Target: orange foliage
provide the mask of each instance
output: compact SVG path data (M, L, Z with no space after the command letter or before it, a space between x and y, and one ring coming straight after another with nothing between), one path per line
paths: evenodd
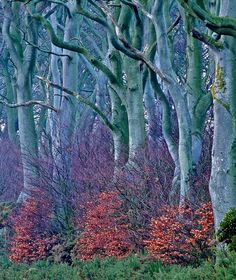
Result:
M31 262L37 260L42 259L46 257L51 246L52 239L47 238L47 224L49 220L50 210L49 202L48 204L42 196L40 201L30 196L21 207L16 215L12 218L13 224L13 229L14 235L11 243L10 252L10 259L15 262Z
M192 244L193 246L197 246L200 250L204 250L204 248L206 248L211 245L212 241L212 237L214 229L213 230L214 224L214 220L212 207L211 203L204 203L196 212L195 210L194 224L193 228L191 230L191 238L188 239L188 242Z
M190 209L186 209L175 207L170 207L166 208L163 215L157 218L151 220L151 228L150 232L151 236L150 240L145 241L147 250L149 251L150 255L162 261L166 264L185 263L196 260L200 257L207 257L209 253L211 238L212 237L214 224L212 208L210 203L204 204L195 212Z
M111 256L118 258L126 257L132 250L132 246L130 240L130 234L128 230L127 215L122 213L122 203L116 192L105 192L100 194L96 205L93 203L88 203L87 207L84 232L80 238L79 238L75 247L74 254L81 259L85 260L94 258L95 257L103 258Z

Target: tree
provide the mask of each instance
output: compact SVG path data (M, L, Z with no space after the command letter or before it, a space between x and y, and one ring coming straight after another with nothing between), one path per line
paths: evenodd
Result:
M213 3L210 12L204 9L192 1L188 4L183 1L179 1L186 10L199 19L203 21L209 29L217 34L216 39L220 40L223 50L215 51L215 81L212 87L212 93L214 100L214 132L212 158L212 168L210 185L210 189L215 217L215 225L217 229L224 216L230 208L235 206L236 201L235 184L235 132L235 84L234 80L235 54L235 15L234 3L231 1L218 1Z
M4 19L2 31L4 39L7 45L8 50L15 67L16 83L16 94L17 102L20 103L31 101L32 97L32 82L36 59L36 50L33 46L24 44L21 34L17 28L23 25L22 29L31 22L31 29L27 28L25 35L32 43L37 44L37 24L31 17L26 9L23 12L25 16L25 20L22 23L20 16L22 9L20 3L12 3L9 1L3 1L2 3L4 14ZM19 133L23 167L24 177L24 188L18 201L24 200L32 186L32 177L37 178L37 169L30 161L31 157L36 159L38 155L38 147L37 138L32 107L19 107L18 110ZM28 8L34 10L32 2Z

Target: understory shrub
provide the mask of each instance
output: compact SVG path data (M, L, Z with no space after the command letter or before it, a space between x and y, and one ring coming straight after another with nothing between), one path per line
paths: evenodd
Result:
M0 229L5 227L7 224L7 219L9 215L12 211L15 205L14 203L10 202L1 202L0 205Z
M8 232L8 218L12 211L13 211L15 204L11 202L1 202L0 205L0 255L2 255L6 254L8 239L9 239Z
M97 257L101 258L110 257L123 258L130 254L132 250L131 237L128 227L128 216L122 211L122 202L119 198L117 192L104 192L99 195L97 202L88 202L86 209L86 215L84 231L78 240L74 249L74 256L83 260L91 259Z
M228 246L229 250L234 251L236 251L236 208L231 208L226 214L221 223L220 224L219 231L218 229L217 235L219 242L225 242Z
M59 239L58 237L58 243L55 244L52 248L50 252L50 257L47 259L55 263L64 263L71 264L72 262L72 251L75 245L75 240L72 240L74 241Z
M101 192L96 200L96 197L85 205L85 215L82 220L83 231L79 233L77 238L72 238L70 242L65 238L60 240L50 234L51 212L51 205L49 201L43 193L35 192L34 195L30 196L17 212L12 219L12 224L13 234L10 245L10 259L15 262L21 262L30 263L34 261L44 259L50 256L50 260L57 263L62 262L72 263L72 259L88 260L96 258L102 258L113 257L117 259L125 258L133 252L139 252L136 240L133 236L135 233L130 221L129 210L124 204L117 191ZM186 264L193 263L198 264L204 259L210 258L212 255L211 247L213 231L213 215L210 203L205 203L198 209L194 211L190 208L171 207L167 206L162 209L160 216L151 219L150 227L143 228L149 238L141 240L149 254L150 257L159 260L165 264Z
M13 235L10 246L10 252L9 256L12 261L17 262L30 262L46 258L51 247L53 243L53 238L50 238L48 234L48 229L50 221L51 208L48 200L45 195L41 192L37 190L33 192L31 196L27 199L14 215L11 220L12 220L12 225Z
M151 219L150 232L151 236L150 239L145 241L147 249L150 255L160 260L166 264L180 264L195 263L202 259L209 257L211 254L211 246L214 224L212 208L210 203L204 203L198 210L194 211L190 208L166 207L163 209L163 213L160 217Z

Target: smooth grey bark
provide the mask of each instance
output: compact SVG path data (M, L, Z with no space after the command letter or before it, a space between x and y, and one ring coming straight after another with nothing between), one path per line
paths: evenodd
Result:
M55 158L56 156L56 149L59 145L59 134L58 136L59 131L58 126L59 128L59 121L58 114L54 112L49 112L48 115L48 125L49 127L52 140L52 151ZM56 55L51 55L50 64L50 72L52 80L55 84L61 85L61 80L60 75L61 75L59 67L59 63L61 59L61 57ZM61 105L62 96L62 92L58 89L54 88L52 97L50 97L52 100L53 105L56 109L60 109ZM57 34L58 26L57 19L55 13L50 16L52 26ZM62 53L61 49L51 44L51 49L53 53L61 54ZM54 9L56 4L52 4L50 9Z
M141 77L139 63L134 61L130 61L128 58L128 62L126 65L127 76L128 84L127 83L128 89L126 95L127 113L128 117L129 133L129 160L133 161L132 160L136 158L138 152L140 152L143 150L145 143L145 123L144 114L143 97L143 93L144 95ZM128 66L129 63L129 68Z
M144 96L143 79L143 71L138 61L126 56L123 56L123 71L122 75L124 87L125 89L124 94L123 101L126 107L128 117L129 135L129 162L133 162L137 158L137 154L143 151L145 144L146 133L145 128L144 108L143 101ZM130 41L132 46L138 49L142 49L143 40L142 36L143 30L143 24L138 14L131 14L130 7L122 5L122 8L119 17L118 24L123 32L127 41ZM131 23L133 19L133 23Z
M117 170L125 165L128 160L129 156L129 136L128 117L126 108L125 104L124 95L125 88L122 86L114 85L114 87L109 83L108 89L111 102L112 122L115 128L116 129L112 132L114 145L114 157L116 164ZM122 85L122 69L123 65L121 60L121 56L117 50L115 50L109 42L109 51L108 49L109 64L117 78Z
M51 135L50 134L50 130L49 130L47 125L48 117L48 111L46 107L42 106L40 109L40 110L37 123L36 130L38 141L38 149L40 153L44 151L48 148L45 144L45 136ZM48 91L44 83L41 81L39 85L43 100L47 100L48 104L50 104L49 100L50 100ZM52 140L46 139L49 140L48 145L50 145L51 141Z
M77 106L75 98L65 93L62 93L60 89L54 87L53 102L55 108L59 109L58 113L51 112L49 118L52 141L52 146L55 164L61 171L60 177L65 180L70 177L71 161L71 157L73 137L76 125L76 120ZM52 51L62 55L61 57L52 54L50 70L53 82L58 85L61 85L69 90L77 92L78 86L78 66L79 58L77 53L64 49L63 51L52 44ZM76 5L75 1L66 4L70 12L70 16L67 13L64 28L64 41L69 42L78 37L79 24L79 20L78 16L75 12ZM57 34L58 26L56 15L52 14L51 19L52 26ZM56 4L52 4L52 9L54 8ZM62 69L60 69L60 61L62 64Z
M157 105L158 99L154 89L152 86L151 78L149 74L148 69L143 70L143 79L144 95L144 99L145 111L148 124L148 128L147 135L151 141L157 142L158 139L161 135L161 110ZM144 28L143 41L144 41L143 45L149 50L150 55L150 60L153 61L155 52L150 50L154 43L155 44L156 39L155 34L155 30L153 25L147 17L144 17ZM146 3L145 9L149 10L148 3Z
M6 96L8 103L12 104L15 103L15 95L13 83L14 83L10 73L9 74L8 63L9 55L7 51L3 54L2 64L3 68L4 78L6 86ZM17 114L17 109L7 107L7 127L9 139L14 143L17 144L17 121L18 123Z
M35 65L36 55L36 49L30 45L22 46L22 39L18 31L13 27L19 24L20 4L16 3L12 4L4 0L2 4L4 12L4 21L2 30L3 36L12 60L16 68L16 88L17 102L22 103L32 99L32 79ZM29 191L32 189L34 180L38 179L37 159L38 155L37 135L35 127L34 116L32 107L19 107L18 110L19 134L24 178L24 187L18 199L19 202L23 201L27 196ZM26 30L28 38L33 44L37 44L37 25L27 12L25 12L25 20L27 25L31 21L31 28Z
M223 51L216 53L215 58L216 67L215 72L215 82L212 87L212 92L214 100L214 131L212 157L212 166L210 184L210 192L213 206L216 230L217 229L225 214L230 208L236 206L236 79L236 61L235 57L236 51L236 40L232 37L224 36L222 40L225 42L226 47ZM235 2L226 0L221 2L220 16L227 16L236 18Z
M159 0L155 2L153 10L153 16L155 19L154 24L156 32L157 42L158 42L157 47L156 63L164 74L168 77L168 82L164 81L163 88L166 95L170 94L173 100L177 114L178 119L179 135L179 142L178 151L180 170L180 204L184 205L186 201L190 199L190 178L192 171L192 154L191 147L192 149L191 128L191 119L188 108L186 92L185 88L181 86L178 82L178 78L174 72L171 59L171 53L169 50L169 44L167 34L167 28L166 19L164 15L165 6L168 6L168 1Z
M91 79L88 75L89 74L95 79L95 83L92 95L90 98L91 102L96 105L100 112L105 112L110 120L110 111L108 107L109 101L108 80L106 76L104 75L102 71L98 71L92 67L90 63L82 56L79 56L81 60L87 68L87 76L85 73L86 80L80 79L79 83L81 88L83 87L85 82L86 82L86 85L90 87ZM79 114L77 114L78 120L76 121L81 128L83 128L80 132L80 139L89 135L89 134L94 132L94 124L96 124L97 116L94 111L90 110L92 109L88 107L83 109L80 108L76 111L79 111ZM105 61L105 57L97 45L97 51L100 55ZM95 127L100 129L100 125ZM96 43L89 38L91 42ZM83 116L81 119L81 112ZM86 120L84 124L84 120Z
M196 167L200 159L202 148L202 143L203 139L202 136L204 124L204 118L203 120L203 124L197 121L196 118L199 120L198 116L195 116L195 111L196 105L198 101L201 97L203 93L202 90L202 81L201 77L202 73L202 61L201 57L202 51L201 43L197 39L193 38L192 33L192 28L195 27L195 20L188 16L188 18L185 18L185 23L187 35L187 54L188 60L187 79L186 83L189 88L189 93L187 97L189 110L192 121L192 158L194 167ZM201 112L197 112L198 114Z
M108 95L108 87L107 89L108 82L107 78L100 70L97 75L96 83L97 81L97 83L95 87L96 93L96 103L99 109L104 112L107 108L106 104Z
M38 178L37 162L38 152L37 137L34 120L34 116L32 107L24 108L19 106L18 111L19 135L20 139L20 143L22 159L24 179L24 188L20 195L19 200L20 201L24 200L24 197L27 197L28 192L32 189L34 183ZM17 70L17 102L22 103L32 99L32 86L29 80L29 72L24 73L22 67L19 74Z
M171 117L172 113L172 109L168 99L168 95L166 96L158 80L155 72L150 70L147 71L149 75L148 81L152 87L153 92L156 100L158 100L160 104L160 108L158 114L161 114L161 117L155 114L157 113L156 102L150 101L150 106L156 111L152 113L153 117L156 115L156 120L153 120L153 125L155 121L156 130L159 135L159 129L161 126L163 136L168 148L168 150L174 162L175 166L175 170L173 176L171 191L169 195L169 200L171 204L175 204L179 202L180 182L180 169L178 148L177 144L173 137L172 125L172 121ZM155 47L157 43L156 38L156 33L155 28L153 23L148 22L149 25L147 25L147 19L145 22L147 26L145 29L149 31L145 33L145 37L150 55L150 60L153 61L155 60L156 49ZM171 60L173 60L173 51L171 51L172 39L170 35L168 35L168 42L170 46L169 50ZM166 18L169 19L169 10L166 6L164 10ZM145 70L144 75L144 81L147 79ZM160 124L156 123L161 120ZM150 3L152 7L152 3ZM147 113L149 115L148 110ZM149 124L150 127L150 121Z
M80 133L75 134L77 135L76 139L77 143L80 143L84 140L82 139L87 139L92 132L93 130L94 123L96 118L96 114L91 108L87 106L82 106L84 107L80 109L80 115L78 121L76 122L77 124L76 131ZM96 94L95 90L90 98L90 101L93 103L97 102L96 101Z
M113 136L114 146L114 157L116 164L116 168L120 169L119 168L124 166L128 160L129 150L129 139L128 118L126 109L118 95L111 88L110 92L110 96L112 113L112 122L115 128L113 132L112 131Z
M59 129L60 137L61 152L63 155L63 160L65 160L64 166L64 170L68 170L68 176L71 165L71 154L70 152L75 128L76 124L76 111L77 107L76 105L76 101L72 96L68 96L62 99L59 117L60 121L60 125ZM79 59L78 54L67 50L63 50L63 54L69 56L63 56L62 61L62 81L63 87L73 91L77 91L78 87L78 63ZM78 15L75 14L75 1L70 4L70 8L72 17L67 16L65 24L64 37L64 41L69 42L74 38L78 37L79 24L78 21Z
M193 37L193 29L199 27L195 18L188 14L184 14L184 10L180 7L179 8L184 19L184 25L187 36L187 54L188 64L187 73L186 88L188 93L187 97L189 113L190 113L192 124L192 151L193 169L197 169L196 168L199 162L202 150L203 140L203 136L206 114L211 104L211 95L203 91L202 77L203 69L203 61L202 54L203 50L201 42ZM201 4L200 1L197 2Z
M175 166L175 170L173 176L172 184L171 189L169 196L169 200L171 204L174 204L179 203L180 185L180 168L179 157L178 146L173 137L172 129L171 110L172 110L168 100L166 96L160 86L158 82L156 74L154 72L150 72L150 77L152 86L154 90L155 94L159 100L162 107L162 132L163 136L168 148L168 150L171 156Z
M50 117L52 144L52 152L54 159L53 175L55 184L54 188L56 189L59 194L56 211L57 217L61 222L62 227L69 233L71 229L72 224L71 220L73 215L72 214L71 206L69 202L72 191L71 176L72 164L73 144L74 134L76 126L77 102L74 97L61 91L60 89L54 88L54 94L53 98L54 106L59 109L58 113L51 113ZM77 53L64 49L62 50L52 44L52 50L57 53L63 55L60 57L53 55L51 61L51 74L54 83L75 92L78 90L78 67L79 57ZM66 17L64 25L64 41L69 42L78 37L79 23L79 17L75 12L76 4L74 0L67 4ZM56 15L52 15L51 20L53 28L57 33L58 25ZM60 61L62 66L60 70ZM68 15L68 9L70 12ZM53 9L54 4L52 6Z
M159 107L158 109L157 101L155 97L154 91L151 85L150 79L149 75L145 83L144 92L144 96L145 110L147 114L148 126L148 134L150 138L152 141L157 142L158 139L161 135L161 118L160 120L161 111Z
M102 62L98 59L93 56L88 50L83 47L72 44L70 42L66 42L62 40L56 35L54 30L49 21L48 21L43 17L39 15L35 15L34 18L38 20L42 23L49 33L51 39L54 45L83 55L89 63L96 67L100 70L108 77L111 87L117 92L122 92L123 96L119 96L125 106L127 106L126 98L123 97L126 92L126 87L122 83L122 74L118 77ZM133 150L138 150L144 143L141 146L140 143L144 140L143 134L145 134L144 125L140 127L137 122L133 122L138 130L142 129L142 133L135 134L140 136L142 140L138 141L134 138L132 143ZM102 21L81 8L81 1L77 1L77 11L85 16L108 26ZM128 52L131 57L135 57L137 60L137 55L133 54L131 55L129 51L124 51L127 50L120 45L114 37L114 35L110 36L109 37L114 45L119 49L120 49L124 52ZM140 37L140 31L139 24L136 24L138 36L134 36L135 40L133 41L139 41ZM141 112L140 116L142 115L143 122L144 124L144 115L142 112L143 108L139 105L139 111ZM130 112L133 110L137 116L137 111L134 107L130 106ZM140 79L140 71L138 71L137 79ZM137 143L137 149L134 147ZM141 100L140 95L138 95L140 100ZM137 99L135 102L137 103Z
M63 51L63 55L69 55L67 56L63 56L62 61L62 82L64 87L70 89L68 90L77 91L78 85L78 66L79 58L77 54L68 50L64 49ZM75 124L75 117L76 111L75 100L67 96L67 99L63 98L61 106L61 118L62 130L64 125L66 129L63 134L68 142L73 135ZM64 37L64 41L69 42L74 39L78 37L79 25L79 16L75 13L76 5L75 1L70 2L72 3L68 3L70 9L71 17L67 16L65 24Z

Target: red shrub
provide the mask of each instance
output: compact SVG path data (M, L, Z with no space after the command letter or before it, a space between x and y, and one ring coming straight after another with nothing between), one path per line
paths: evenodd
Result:
M12 218L14 235L13 236L10 249L10 259L15 262L31 262L37 260L42 259L46 257L51 246L52 241L48 236L47 232L49 220L50 210L50 205L42 195L39 200L39 192L37 192L37 196L28 198L24 204L21 207L16 215Z
M196 211L195 212L193 228L191 230L191 238L188 239L189 244L190 243L195 247L197 246L202 251L209 246L212 242L212 237L214 229L213 230L214 224L214 220L212 207L211 203L203 203L200 208Z
M113 256L119 258L127 256L132 250L132 246L130 240L130 234L128 230L127 215L122 213L122 203L116 192L104 192L99 195L96 205L93 203L88 203L86 217L84 232L77 242L74 252L75 256L84 260L91 259L95 257L105 258L106 257Z
M192 261L194 262L200 258L208 257L210 252L210 244L214 225L212 208L210 203L204 204L195 212L190 209L181 209L177 207L170 207L166 208L162 216L152 219L150 232L151 236L150 240L145 241L147 250L149 251L150 255L162 261L167 264L180 263L188 263Z

